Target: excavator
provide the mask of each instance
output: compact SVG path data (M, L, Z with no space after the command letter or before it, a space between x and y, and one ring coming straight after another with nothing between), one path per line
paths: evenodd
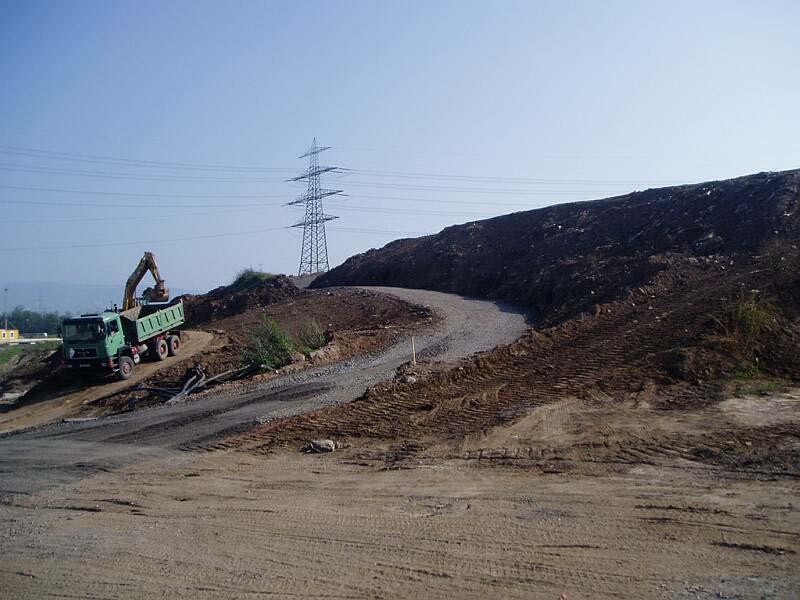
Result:
M127 280L125 288L122 310L126 311L138 305L137 297L135 296L136 288L149 270L155 281L155 287L149 287L144 290L142 298L146 303L161 302L167 302L169 299L169 289L165 287L165 282L161 277L158 268L155 256L152 252L146 251L137 266Z

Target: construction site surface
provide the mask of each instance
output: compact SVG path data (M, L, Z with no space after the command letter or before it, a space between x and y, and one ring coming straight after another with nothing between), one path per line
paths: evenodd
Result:
M791 598L800 596L800 226L800 171L793 171L642 192L601 201L561 205L449 228L436 235L396 242L354 257L302 288L283 276L243 289L224 287L184 299L187 325L182 352L171 361L143 363L132 380L77 382L64 378L55 355L44 352L3 368L0 381L13 398L0 405L0 543L3 549L0 589L17 598L40 598L67 592L76 597L164 597L531 598ZM313 321L325 342L278 368L243 372L173 400L189 377L239 373L250 334L267 317L295 338Z

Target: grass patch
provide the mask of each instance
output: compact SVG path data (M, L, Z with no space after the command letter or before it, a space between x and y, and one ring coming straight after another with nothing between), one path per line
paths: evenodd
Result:
M236 275L230 286L232 290L237 292L246 290L264 283L276 279L276 275L268 272L260 271L250 268L246 268L239 271Z
M273 319L265 316L250 336L250 341L244 350L242 359L245 364L258 366L262 370L267 370L279 368L291 362L291 355L296 349L294 342Z
M6 365L16 357L28 354L51 352L59 349L62 343L55 341L42 341L35 344L5 345L0 346L0 366Z
M326 345L328 341L327 337L324 331L316 320L312 319L303 325L297 333L298 345L298 350L307 355L311 352Z
M0 365L4 365L8 363L17 356L21 355L24 351L22 346L5 346L0 348Z
M247 365L256 365L262 370L276 369L289 364L293 353L302 353L308 358L311 352L326 345L329 340L327 335L316 320L308 320L299 330L294 339L273 319L265 315L251 333L249 342L242 353L242 362Z
M770 298L758 292L742 290L738 298L732 302L727 314L718 322L721 333L717 340L737 358L738 367L734 376L738 379L757 379L760 374L759 355L770 344L775 333L779 328L781 314Z
M737 372L737 379L735 383L735 393L738 395L758 395L765 396L777 394L785 392L789 389L789 385L785 381L765 379L753 379L749 376L740 379Z

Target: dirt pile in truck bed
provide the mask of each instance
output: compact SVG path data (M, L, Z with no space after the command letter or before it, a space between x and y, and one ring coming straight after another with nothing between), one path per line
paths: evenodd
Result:
M775 173L764 173L729 180L649 190L603 200L563 204L450 227L435 235L395 241L385 247L352 257L342 265L317 278L310 287L337 285L384 285L429 289L510 301L529 307L539 324L551 324L624 297L630 291L649 282L665 265L651 257L669 253L695 256L750 254L771 238L798 239L800 230L800 170Z

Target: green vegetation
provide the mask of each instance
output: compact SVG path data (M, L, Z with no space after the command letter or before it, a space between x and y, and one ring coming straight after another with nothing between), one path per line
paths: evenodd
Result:
M57 333L59 327L65 315L61 315L55 312L41 313L28 310L18 306L8 313L9 326L18 328L21 334L36 333L44 333L53 334Z
M0 348L0 365L4 365L10 362L14 358L22 354L24 350L23 351L24 346L5 346Z
M271 273L255 270L252 268L245 268L238 272L231 285L232 291L238 292L243 291L256 286L275 279L277 276Z
M324 332L316 320L309 321L297 331L297 336L300 346L298 350L307 355L312 351L325 346L328 341Z
M50 352L54 351L61 346L60 342L52 341L42 342L34 344L6 345L0 346L0 366L8 364L16 357L28 354Z
M308 357L311 352L325 345L328 341L325 333L316 321L312 320L307 322L297 333L297 341L293 340L273 319L264 316L251 335L249 343L244 350L242 357L243 362L248 365L257 365L260 369L265 370L280 368L291 362L291 354L296 353L301 353Z
M742 290L737 300L731 303L731 307L727 316L723 321L718 322L722 329L722 341L739 360L740 364L736 373L737 379L750 379L757 378L760 373L758 353L771 342L770 338L777 330L781 314L771 299L756 291L747 292Z
M734 319L736 327L735 332L742 348L749 357L753 358L758 348L777 324L777 310L770 300L756 293L747 294L743 291L735 308Z
M737 380L735 384L736 393L740 395L770 395L782 393L789 389L789 385L783 381L771 379L753 379L754 376L749 373L740 378L737 372Z
M291 361L291 355L295 350L295 346L292 340L274 320L265 316L251 335L250 342L243 352L243 363L250 365L256 365L265 370L278 368L287 364Z

